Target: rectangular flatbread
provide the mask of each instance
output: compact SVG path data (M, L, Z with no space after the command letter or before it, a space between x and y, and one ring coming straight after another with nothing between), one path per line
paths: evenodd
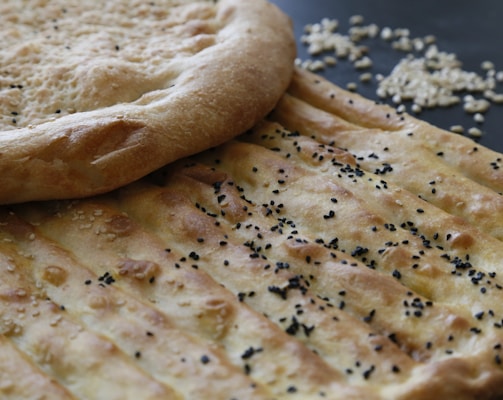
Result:
M0 357L1 368L23 368L24 380L13 380L12 374L0 376L0 395L14 399L27 393L23 383L32 379L48 398L172 399L428 399L432 398L491 399L503 397L503 282L501 232L501 169L497 168L502 156L471 141L345 91L309 72L296 70L290 87L272 114L249 131L224 144L169 165L144 178L108 194L83 200L28 203L1 208L0 222L0 330L0 354L12 354L11 361Z

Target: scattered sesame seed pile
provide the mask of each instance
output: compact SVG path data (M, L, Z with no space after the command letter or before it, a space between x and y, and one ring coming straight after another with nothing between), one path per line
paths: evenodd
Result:
M421 37L411 37L410 29L402 28L379 27L375 24L366 24L362 15L354 15L349 19L350 27L347 34L339 33L339 20L324 18L320 22L305 26L305 31L300 40L307 48L308 53L314 58L303 60L297 58L296 65L314 72L336 66L339 60L346 59L354 65L355 69L361 71L359 78L360 82L367 83L375 79L377 86L376 95L382 99L388 99L403 111L408 103L412 112L418 115L424 109L448 107L461 103L465 112L471 114L475 123L466 133L472 137L480 137L483 133L480 127L485 119L484 115L492 104L503 104L503 94L496 91L496 84L503 82L503 71L497 69L492 61L482 61L480 73L463 70L462 63L455 54L442 51L436 46L436 38L432 35ZM370 48L363 44L365 39L379 39L390 44L391 48L406 54L387 75L369 73L373 65ZM453 125L450 130L457 133L465 133L464 127L460 125ZM347 89L355 91L359 85L355 82L347 82Z

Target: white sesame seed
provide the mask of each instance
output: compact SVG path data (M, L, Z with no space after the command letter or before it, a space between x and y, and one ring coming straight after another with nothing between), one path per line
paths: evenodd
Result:
M335 66L337 63L337 59L335 57L331 56L325 56L323 59L324 63L328 66Z
M461 125L454 125L450 127L450 131L454 133L463 134L464 132L464 127Z
M322 70L325 68L325 64L323 61L319 60L314 60L316 61L312 61L307 67L308 70L313 71L313 72Z
M372 74L370 72L366 72L366 73L361 74L359 78L361 82L370 82L372 79Z
M484 93L484 97L496 104L502 104L503 102L503 94L501 93L496 93L492 90L486 90Z
M489 101L485 99L474 99L470 100L466 101L465 102L463 107L466 112L471 113L481 113L485 112L489 109L490 105Z
M433 35L428 35L424 37L424 43L428 45L432 44L436 42L436 37Z
M473 127L472 127L468 130L468 134L473 137L475 137L477 138L482 136L482 132L479 128Z
M424 50L425 46L425 44L423 40L418 38L414 39L413 39L412 43L415 51L420 52Z
M384 99L385 98L388 96L386 89L382 87L378 87L377 91L376 92L377 96Z
M371 24L367 26L368 36L371 38L376 38L379 33L379 29L378 25L374 24Z
M372 62L370 58L366 56L364 56L364 57L358 60L356 60L354 64L355 68L360 69L364 69L369 68L372 66Z
M418 114L421 113L422 109L421 106L415 103L413 103L411 107L411 109L414 113Z
M489 61L483 61L481 64L481 68L484 70L493 70L494 68L495 67L493 62Z
M411 40L406 36L400 36L397 40L392 43L392 45L393 49L406 52L411 52L413 49L413 45Z
M349 23L352 25L359 25L363 24L364 20L364 17L361 15L352 15L349 19Z
M394 37L394 35L392 29L389 27L384 27L381 31L381 35L380 35L382 39L388 41L393 39Z
M483 114L479 113L475 113L473 117L475 122L479 123L483 123L485 120L485 118Z
M358 86L357 85L355 82L349 82L348 84L347 82L346 88L351 91L356 91Z
M392 102L396 104L400 104L402 102L402 98L401 98L400 94L394 94L392 98Z
M49 325L53 327L57 325L62 319L62 316L58 315L49 322Z

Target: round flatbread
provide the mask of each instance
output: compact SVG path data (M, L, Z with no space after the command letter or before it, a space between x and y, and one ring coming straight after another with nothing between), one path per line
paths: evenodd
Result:
M172 161L219 144L250 128L273 108L290 81L295 53L295 43L290 21L274 6L263 0L186 1L158 0L154 2L115 0L105 2L71 0L37 1L8 0L0 5L0 159L0 204L33 200L80 197L105 192L135 180Z

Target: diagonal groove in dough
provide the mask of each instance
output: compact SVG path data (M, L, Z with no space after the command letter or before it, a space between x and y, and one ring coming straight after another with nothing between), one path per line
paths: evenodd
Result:
M139 198L126 198L126 210L137 219L146 222L156 234L169 243L176 243L177 249L189 258L193 248L198 248L193 238L196 231L201 241L204 237L205 248L196 251L198 255L197 266L210 273L212 277L234 293L236 297L257 311L265 314L297 339L317 351L334 368L344 372L344 366L349 367L356 361L345 350L349 344L344 332L351 328L356 335L350 340L358 342L362 357L370 364L385 356L389 357L391 367L393 362L400 364L405 372L411 363L387 338L376 334L364 322L338 309L337 299L320 298L319 293L310 289L315 283L307 277L302 277L300 266L293 263L288 244L280 244L281 237L276 234L268 235L268 224L275 222L265 219L266 225L259 224L255 214L253 220L253 229L263 238L254 240L254 246L240 235L240 229L235 229L235 224L241 224L244 232L250 221L230 215L230 221L226 218L219 219L219 225L215 227L215 217L203 213L211 213L211 206L215 196L213 187L177 174L169 183L169 187L177 186L176 196L170 189L138 189L145 200L150 196L164 200L155 202L160 206L153 215L141 206ZM228 194L225 210L232 214L231 208L239 209L244 203L235 200L228 191L221 191ZM258 249L264 242L272 246L268 252L268 261L256 256ZM330 334L326 336L317 336L317 330L325 331L324 326ZM383 347L381 355L372 350L378 345ZM180 223L174 216L185 215L184 221ZM184 198L183 203L178 197L176 203L171 199L182 194ZM188 173L211 173L197 169ZM191 194L190 188L198 187L197 194ZM181 244L175 238L185 237ZM264 285L256 285L257 277ZM330 264L325 273L330 276ZM362 376L354 376L354 380L360 380ZM384 373L382 379L389 379ZM381 370L375 373L380 377ZM222 268L222 259L226 260ZM332 284L339 285L331 279Z
M109 204L98 202L59 211L56 219L39 216L36 209L25 209L24 214L27 219L35 222L46 236L59 238L64 230L64 238L59 245L67 248L81 260L86 260L86 265L97 276L108 270L115 280L106 290L118 287L129 295L123 297L124 307L130 307L141 314L161 313L161 319L168 319L175 326L172 335L170 329L159 321L157 329L166 335L170 332L171 338L165 337L166 343L178 343L173 350L149 343L151 353L143 349L141 360L153 360L142 366L158 379L165 378L173 387L184 388L190 397L190 393L209 392L208 382L213 382L218 391L212 395L225 392L228 386L228 393L248 392L251 382L245 383L249 378L244 372L245 362L241 357L248 347L261 348L268 358L261 359L262 351L250 362L252 379L256 380L254 395L259 396L268 392L265 386L270 386L277 396L284 392L286 380L294 377L301 391L313 392L314 388L343 389L342 378L313 353L244 305L235 304L235 297L223 289L202 271L192 269L186 264L180 269L173 267L181 257L173 250L167 253L156 238L146 233ZM121 319L113 314L117 312L124 313L120 310L101 311L96 315L89 314L84 318L89 326L114 336L117 345L132 351L127 342L127 333L121 334ZM220 356L221 372L212 368L207 370L208 375L198 372L199 380L194 381L191 374L179 365L182 358L190 359L189 348L195 365L203 349L215 364ZM152 276L138 279L131 275L134 267L143 265L141 260L148 260L158 265ZM84 237L96 241L96 235L108 245L95 249L90 255L88 249L80 246ZM130 296L142 298L153 303L156 311L140 311L140 306ZM197 331L202 342L183 343L184 334ZM82 285L86 277L78 277L82 294L76 298L85 298L91 286ZM170 367L156 364L174 352ZM221 346L232 355L229 360L218 350ZM75 218L74 228L68 230L68 222ZM160 350L165 356L159 360L154 357ZM92 229L82 220L88 222L93 215ZM141 328L149 327L147 322L137 323ZM276 362L270 365L267 360L273 355ZM79 282L68 282L69 287L75 287ZM120 299L107 301L107 303L118 303ZM346 388L349 396L354 391L350 388ZM105 259L109 260L105 265L99 262ZM64 299L64 293L58 293L59 298ZM258 329L262 334L256 335Z
M219 159L219 164L230 170L233 177L238 174L242 179L235 183L245 189L244 194L257 204L267 204L271 198L269 194L281 186L272 184L278 181L276 171L287 171L288 189L275 195L274 199L283 205L291 220L295 222L295 229L310 237L311 241L318 241L333 249L338 249L354 255L371 268L390 277L395 270L400 271L400 281L413 290L436 302L445 302L453 307L460 302L465 304L468 308L457 310L458 314L463 313L471 323L477 323L472 316L476 310L492 308L497 318L503 318L503 310L488 297L478 296L474 300L471 294L479 292L479 287L473 285L470 275L464 273L464 280L452 277L453 263L442 256L447 252L434 247L435 243L427 244L420 231L414 234L401 227L399 222L394 224L367 207L365 201L356 194L352 194L353 179L350 173L345 187L344 177L336 182L325 176L316 176L296 166L295 170L287 165L296 158L292 155L287 163L279 156L246 144L231 144L226 146L225 151L213 155ZM486 274L500 270L496 266L486 271L487 266L474 264L474 268L478 268ZM448 253L462 259L465 249L454 249ZM268 190L256 190L263 182L272 182ZM259 172L253 172L253 165L268 165L267 169L262 167ZM240 161L239 167L232 162L233 157L238 157ZM444 279L448 279L451 286L448 291L444 284ZM306 208L306 194L309 193L310 207ZM333 222L328 218L330 209L334 211ZM434 212L432 207L424 207L425 213ZM494 281L490 290L498 291ZM337 203L331 204L332 195L337 199ZM468 334L470 326L465 325L464 328ZM255 138L263 137L259 131ZM445 237L441 229L437 232ZM343 231L337 228L344 225ZM464 299L462 293L468 293Z
M20 398L38 398L42 392L48 398L56 400L72 400L77 399L72 394L48 375L43 372L40 368L21 351L5 335L0 335L0 369L2 373L0 384L0 393L5 400L17 400ZM20 387L23 389L21 393L16 389Z
M231 366L217 348L211 348L176 328L162 311L141 302L141 297L121 290L111 283L98 277L106 275L102 272L106 266L95 264L95 274L84 266L78 264L55 243L48 241L37 234L37 238L28 242L26 251L51 253L51 256L32 264L34 272L33 282L41 282L49 280L52 285L47 285L45 295L65 306L65 313L80 321L86 328L108 338L108 346L118 346L128 357L129 361L147 371L152 377L164 383L184 390L179 395L169 394L170 398L178 398L193 397L207 386L207 380L221 379L229 387L220 386L219 390L236 394L242 391L243 395L247 393L252 382L243 375L241 371ZM199 359L204 355L209 356L217 370L207 370ZM186 372L187 367L199 376L200 380L193 380ZM253 391L258 398L265 398L264 390L259 388ZM141 261L125 260L123 265L141 265ZM134 396L133 391L126 387L121 396ZM75 291L75 296L68 299L67 290ZM145 393L138 383L132 382L143 393L142 398ZM18 220L12 229L17 229L22 222ZM159 266L154 266L152 273L158 272ZM141 278L132 276L133 284ZM114 273L106 276L117 276L115 270L109 269ZM142 355L135 360L136 351ZM156 357L161 351L164 357ZM60 281L57 276L65 276ZM142 282L148 281L149 275ZM164 371L171 371L168 375ZM165 398L166 394L159 398Z
M288 92L298 98L320 110L351 122L362 127L368 127L363 122L370 120L370 132L378 130L389 131L390 136L394 137L394 131L410 134L409 138L419 146L428 147L433 154L441 153L441 161L451 165L460 172L476 182L488 187L498 193L503 192L503 175L498 167L501 160L500 154L483 146L478 145L471 139L445 131L404 113L398 113L395 109L385 105L379 105L357 94L346 91L337 87L323 78L304 70L296 69L293 80ZM331 94L334 90L338 91L341 99L337 101L332 101ZM339 108L343 108L346 114L341 116ZM399 155L401 149L391 149ZM347 103L343 106L340 102Z
M175 391L160 383L140 369L134 361L132 355L127 354L104 336L86 325L85 310L82 320L74 315L78 308L71 300L64 297L69 289L64 283L69 274L65 268L73 267L69 258L58 257L59 253L55 245L33 237L28 226L12 219L6 226L8 232L11 224L15 238L28 233L27 246L20 241L17 249L10 245L2 245L2 254L9 254L15 269L3 278L0 302L4 334L12 340L20 350L42 367L47 374L56 379L78 397L92 397L96 391L104 393L110 392L110 398L127 398L135 395L158 400L167 396L177 399ZM36 250L54 254L49 260L29 261L34 259L29 252ZM40 289L46 280L51 280L52 286L48 285L47 291ZM4 241L9 238L4 230L2 237ZM100 362L105 356L109 365ZM117 369L115 373L107 373L108 369ZM78 303L82 299L75 296L74 302ZM106 300L97 295L94 300ZM27 272L19 273L21 270L32 271L33 275ZM53 337L56 330L61 336ZM102 324L113 321L101 320ZM100 378L106 376L106 381Z
M338 89L339 104L329 112L321 105L335 88L321 79L305 94L302 89L314 76L297 74L297 93L286 95L270 118L232 141L170 165L115 192L84 200L31 203L2 208L0 223L0 308L2 333L25 358L77 395L95 377L75 360L113 374L112 381L100 380L103 390L115 390L120 379L142 392L141 398L172 389L171 396L217 398L289 399L296 395L306 399L355 399L500 398L503 385L503 316L502 245L495 232L499 218L496 185L503 175L495 169L485 181L475 179L477 166L489 151L451 135L444 146L426 143L427 129L406 115L383 116L383 110ZM453 214L447 200L467 191L472 194L471 207L476 206L476 192L489 196L473 221ZM445 191L444 206L426 197L424 188L411 183L429 172L425 164L444 178L430 185ZM405 155L396 150L386 158L378 151L388 139L398 149L418 149L407 167ZM472 149L472 154L459 160L449 154L457 145ZM392 170L381 164L385 160L393 161ZM367 135L367 150L358 142ZM39 341L46 347L38 351L33 350ZM60 349L71 340L67 353ZM361 122L361 112L370 114Z
M499 239L503 239L502 217L503 211L503 198L500 194L503 190L503 178L490 163L499 158L497 154L474 143L467 139L459 137L459 141L453 139L453 135L407 116L399 115L405 120L392 129L359 129L338 116L319 108L320 98L308 104L302 96L314 77L297 75L295 81L301 88L297 94L301 98L285 96L280 102L272 117L290 130L295 130L306 136L315 136L317 141L349 150L353 154L361 168L381 175L384 180L395 183L453 215L457 215ZM354 95L353 114L361 117L366 111L369 101ZM379 114L394 112L384 105L381 109L374 107L371 114L376 118L383 117ZM314 93L320 97L320 90Z
M266 290L257 290L257 277L260 273L264 284L287 288L288 278L283 278L284 273L291 278L301 273L307 274L306 265L298 262L303 258L297 254L286 273L275 261L284 266L289 259L280 251L285 235L277 237L275 242L270 235L271 225L278 221L268 221L263 224L257 223L260 219L260 203L274 209L258 192L267 194L269 190L276 190L273 184L276 180L271 171L282 170L288 177L288 190L295 186L292 166L286 163L280 164L268 151L262 152L258 149L250 149L249 146L231 143L205 155L202 160L210 165L215 161L213 169L194 166L189 162L183 174L191 178L180 178L178 171L167 173L167 184L168 189L149 201L140 189L136 199L127 201L136 208L138 220L147 221L169 241L175 241L174 237L185 237L185 240L175 240L186 248L186 253L195 246L198 238L205 243L197 261L198 266L206 269L227 287L231 288L235 286L242 289L242 298L256 309L266 310L274 315L271 304L261 299L260 293ZM375 301L384 286L382 281L392 278L388 274L388 278L375 279L375 293L369 285L370 279L362 280L362 286L358 287L356 279L350 280L348 294L352 290L360 295L356 301L356 314L361 318L369 317L368 308L363 308L367 314L362 313L362 304L370 304L385 313L382 321L378 311L371 319L373 329L382 330L382 323L388 331L403 329L403 321L392 318L386 320L388 316L404 310L402 300L407 300L411 309L410 330L404 329L404 342L417 340L415 347L411 352L415 357L422 358L433 372L442 365L446 368L457 368L467 364L453 362L452 353L471 359L473 352L479 353L478 357L485 359L484 363L492 363L492 348L487 346L487 342L476 344L474 334L470 329L473 322L479 323L467 309L460 310L457 304L455 289L433 304L430 313L428 305L424 311L423 306L428 303L425 299L419 299L403 286L401 295L389 290L389 296L395 300L394 312L386 311L386 303ZM313 277L305 280L309 283L309 290L316 290L317 281L326 282L325 290L333 294L337 292L342 278L340 274L332 276L323 273L324 268L330 269L331 263L321 259L318 267L313 266ZM266 256L268 261L259 263L240 260L231 255L238 252L231 244L231 239L241 231L244 238L252 238L255 232L262 237L253 239L249 257L255 259L256 253ZM292 217L292 209L301 210L303 205L293 206L280 196L276 196L277 202L288 216ZM426 270L426 276L418 284L420 289L428 285L432 273ZM414 307L421 302L421 318L412 316ZM316 330L305 340L313 346L316 342ZM158 204L162 208L151 211L145 206L150 203ZM427 324L429 329L417 333L417 324ZM339 361L345 359L342 351L332 342L332 346L336 346ZM305 224L300 224L298 219L294 219L295 227L302 231L301 226L305 228ZM239 190L240 195L231 195L228 186ZM222 272L221 259L227 259L228 263ZM262 271L273 269L275 264L278 271L268 274ZM497 339L488 334L487 341L497 343ZM366 270L363 264L358 265L371 276L374 270ZM484 374L482 370L487 367L483 367L477 372L473 370L469 374ZM179 198L182 193L192 199L188 204L185 198ZM452 266L443 260L449 267L447 279L451 279L450 274ZM386 287L401 287L401 285L391 282ZM228 228L222 232L215 228L215 225ZM219 242L223 237L226 243L223 250ZM267 136L263 129L255 137ZM290 193L291 198L299 198L303 195ZM254 294L249 298L245 295L253 289ZM257 190L262 184L268 191ZM311 317L316 313L310 310L306 314ZM230 180L226 179L226 173L236 179ZM316 292L318 301L324 293ZM185 215L183 220L177 219L176 215ZM327 360L331 355L320 352ZM144 206L139 205L143 198L146 202ZM241 161L238 165L233 162L236 158ZM492 322L488 321L483 326L491 326ZM273 268L264 268L269 262ZM348 299L347 310L352 308ZM462 287L467 287L466 282L461 282ZM310 238L316 238L311 230ZM318 203L315 196L313 206ZM421 240L417 245L421 248L422 244ZM253 286L247 288L246 282ZM249 223L245 220L249 214ZM309 220L310 227L314 221ZM352 268L347 265L341 268ZM248 154L243 150L247 147ZM300 185L305 189L307 185ZM330 311L323 312L330 315ZM218 223L214 220L218 217ZM434 346L430 349L426 346Z
M395 268L403 269L402 282L411 273L410 285L416 290L421 287L424 295L436 301L449 296L453 304L460 300L458 292L478 292L480 288L473 284L471 274L462 274L466 279L458 280L451 277L455 263L472 262L474 267L485 274L500 273L498 262L503 254L498 241L448 215L441 210L390 184L383 184L379 177L359 169L354 165L336 162L327 157L322 161L311 158L312 150L306 144L299 153L296 149L302 141L296 138L285 138L272 127L270 135L265 135L263 130L258 129L255 134L244 138L277 149L276 143L271 138L281 138L283 145L281 152L290 156L284 158L278 151L264 152L258 148L245 145L235 145L225 153L235 157L239 154L241 174L247 178L246 184L240 183L258 196L255 201L264 202L269 194L265 191L251 190L263 182L278 182L278 170L288 171L288 190L278 192L275 198L283 203L298 225L309 231L325 243L333 242L335 236L337 247L351 253L364 244L367 250L356 255L370 267L385 268L390 272ZM444 275L454 287L450 293L446 292L438 281L429 282L435 275ZM262 170L260 174L253 172L252 165L268 163L270 167ZM479 295L476 300L486 307L491 307L491 300ZM317 165L318 175L305 167L307 159ZM312 202L309 208L304 207L307 192ZM269 187L269 192L276 190L280 185ZM334 211L333 218L328 218L330 209ZM467 300L467 304L474 306L473 300ZM387 265L396 260L392 269ZM227 166L236 169L229 160ZM336 203L330 202L331 197L337 199ZM492 283L492 290L500 290ZM341 230L337 229L338 224L345 227ZM492 244L491 250L486 247L488 243ZM295 169L287 166L293 162Z

